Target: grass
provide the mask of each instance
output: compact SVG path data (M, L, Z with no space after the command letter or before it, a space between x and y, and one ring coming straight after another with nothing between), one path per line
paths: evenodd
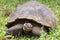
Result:
M45 34L44 32L41 37L38 38L36 37L37 38L33 37L30 38L25 36L23 37L21 37L14 39L11 40L60 40L60 0L36 0L39 2L46 5L50 8L52 9L52 10L55 14L58 20L58 25L57 23L56 29L52 29L49 35L48 36L47 34L45 38ZM4 35L7 28L6 29L5 25L7 21L7 16L5 16L6 12L6 11L3 10L8 10L11 14L13 12L18 4L22 4L27 2L29 0L0 0L0 39L3 38Z

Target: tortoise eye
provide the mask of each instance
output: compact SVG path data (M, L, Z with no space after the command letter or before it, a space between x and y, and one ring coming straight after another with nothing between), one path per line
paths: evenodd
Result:
M24 25L23 26L28 28L32 27L32 24L30 23L24 23Z

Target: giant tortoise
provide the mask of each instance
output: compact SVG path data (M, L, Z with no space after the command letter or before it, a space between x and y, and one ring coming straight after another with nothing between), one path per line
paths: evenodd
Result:
M41 34L42 30L46 32L49 32L49 28L55 28L55 27L57 23L56 18L54 14L51 10L52 9L50 9L46 6L42 4L35 1L32 1L28 2L22 5L18 5L13 13L12 12L8 18L8 21L6 25L7 29L8 28L5 35L19 36L24 34L28 34L31 35L29 34L34 35L38 35L39 36ZM43 29L41 28L44 27Z

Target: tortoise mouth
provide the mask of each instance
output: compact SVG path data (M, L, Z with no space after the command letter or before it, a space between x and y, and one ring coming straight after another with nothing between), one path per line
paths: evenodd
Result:
M23 31L26 33L30 32L31 30L32 32L32 28L24 28L23 26Z
M23 26L23 30L26 31L31 31L33 29L31 28L24 28Z

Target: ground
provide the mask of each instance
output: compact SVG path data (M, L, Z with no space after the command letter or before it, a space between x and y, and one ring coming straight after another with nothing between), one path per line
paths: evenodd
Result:
M55 15L57 18L58 22L56 28L57 29L51 29L51 32L47 35L45 37L45 33L42 33L42 34L39 38L35 37L31 37L31 38L24 36L14 39L11 40L60 40L60 0L37 0L37 2L44 4L50 8L51 8L51 9L55 14ZM0 40L2 39L5 33L5 32L7 29L5 26L5 25L7 22L7 20L8 16L4 14L8 13L6 14L11 13L15 10L15 9L18 4L22 4L28 2L28 0L0 0Z

